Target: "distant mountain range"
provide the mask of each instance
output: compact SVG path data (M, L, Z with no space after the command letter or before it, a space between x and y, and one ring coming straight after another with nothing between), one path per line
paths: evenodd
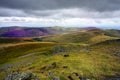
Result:
M0 28L0 36L3 37L35 37L49 35L53 34L57 34L62 33L67 31L67 29L65 29L58 27L42 27L38 28L26 27L12 26L10 27L4 27Z
M83 27L85 28L81 28L79 29L86 30L100 30L100 28L94 27Z
M50 34L51 34L53 33L49 31L47 27L47 29L45 28L33 28L21 27L15 26L13 27L8 27L0 28L0 36L5 37L31 37L38 36L42 36Z
M45 36L49 35L58 34L69 32L83 31L94 30L101 30L99 28L93 27L77 28L79 27L71 27L67 28L63 27L25 27L15 26L12 26L8 27L1 27L0 30L0 37L10 37L17 38L21 37L19 38L24 37L34 37ZM114 29L114 31L112 30L107 32L110 32L108 33L112 32L116 33L118 36L118 34L120 31L117 31L117 33Z

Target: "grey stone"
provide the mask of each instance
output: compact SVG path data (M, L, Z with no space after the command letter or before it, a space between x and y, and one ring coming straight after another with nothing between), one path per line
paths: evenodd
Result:
M56 76L52 79L55 80L59 80L61 79L57 76Z
M7 76L4 80L39 80L35 74L28 72L18 73L20 72L13 72Z

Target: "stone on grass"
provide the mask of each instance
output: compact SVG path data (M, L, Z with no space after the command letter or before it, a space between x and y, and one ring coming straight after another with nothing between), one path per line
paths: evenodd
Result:
M28 72L18 73L20 72L13 72L7 76L4 80L39 80L35 74Z

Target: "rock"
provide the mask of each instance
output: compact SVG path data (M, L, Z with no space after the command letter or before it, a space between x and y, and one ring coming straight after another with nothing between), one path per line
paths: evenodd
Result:
M22 79L20 80L24 80L31 79L32 75L32 73L26 72L24 73L22 73L20 77Z
M20 72L13 72L7 76L4 80L38 80L37 76L35 74L28 72L18 73Z
M52 72L50 71L48 71L48 76L52 76Z
M73 80L72 76L68 76L68 78L69 80Z
M57 76L56 76L52 79L55 80L59 80L61 79Z
M75 72L73 73L77 76L79 76L79 74Z
M40 69L43 70L44 70L48 67L46 66L45 66Z
M68 66L63 66L63 68L68 68Z
M57 62L54 62L51 64L54 69L57 65L56 64L56 63Z
M67 54L65 54L64 57L69 57L69 55Z
M47 67L46 69L49 70L57 67L57 66L56 62L54 62L48 66Z
M80 75L79 78L80 80L84 80L83 79Z
M13 72L7 76L4 80L14 80L18 78L19 76L20 78L20 74L17 72Z
M107 76L102 80L120 80L120 75L116 75L118 76Z
M114 55L119 56L120 56L120 52L116 51L114 54Z
M40 72L48 71L49 70L57 67L57 66L56 62L55 62L51 63L51 64L47 66L43 66L40 70Z
M90 79L83 77L79 76L79 79L82 80L90 80Z

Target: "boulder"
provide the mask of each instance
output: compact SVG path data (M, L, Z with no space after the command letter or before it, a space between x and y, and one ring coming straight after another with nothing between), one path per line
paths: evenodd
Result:
M35 74L28 72L23 72L21 73L17 72L13 72L9 74L4 80L39 80Z

